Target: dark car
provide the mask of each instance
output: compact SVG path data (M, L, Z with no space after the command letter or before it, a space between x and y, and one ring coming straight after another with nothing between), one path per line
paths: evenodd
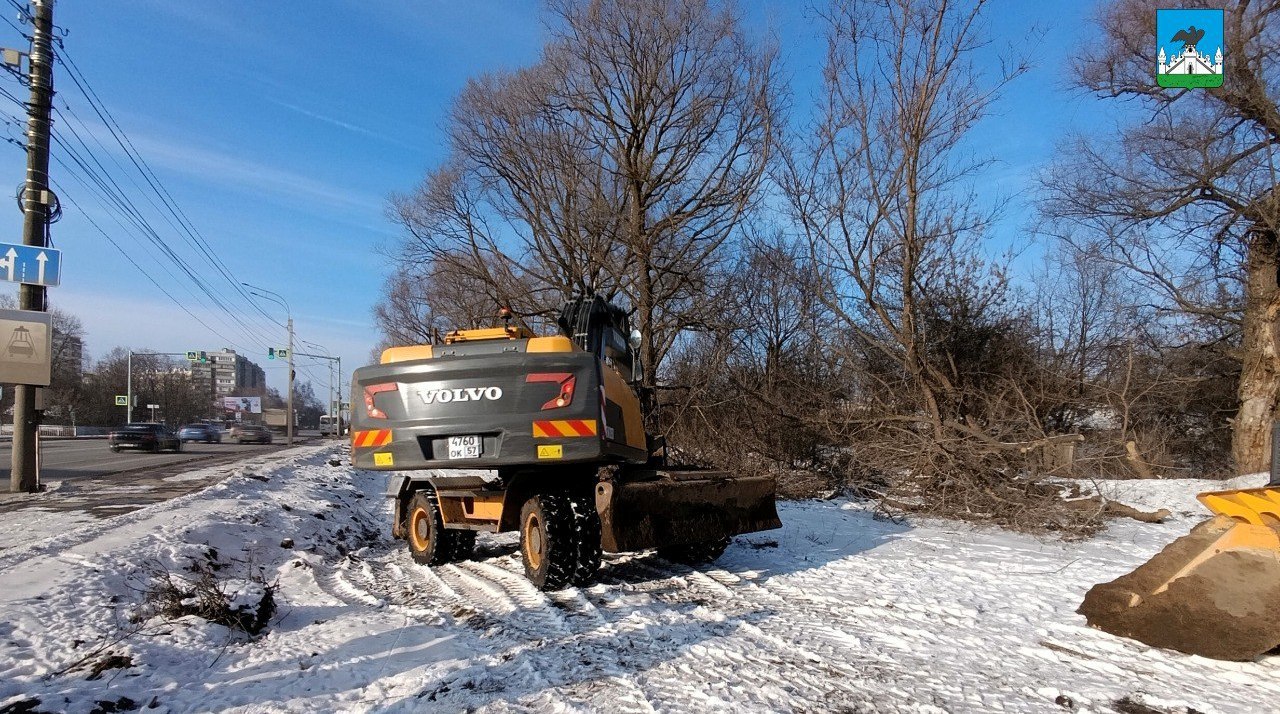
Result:
M268 444L272 443L272 433L266 426L255 424L242 424L232 428L231 436L238 444L251 443L255 443Z
M222 439L221 431L218 428L208 424L200 423L194 423L183 426L179 431L179 436L182 442L193 441L202 441L206 443L220 443Z
M140 449L158 452L165 449L171 449L176 452L182 451L182 442L178 435L164 425L156 423L129 423L110 432L109 437L109 449L115 453L123 449Z

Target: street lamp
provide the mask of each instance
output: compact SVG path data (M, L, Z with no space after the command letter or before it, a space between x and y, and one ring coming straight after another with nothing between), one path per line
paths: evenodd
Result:
M291 446L293 439L293 398L294 384L293 325L291 309L284 297L270 290L242 282L243 286L250 288L251 294L271 300L285 308L287 316L288 350L288 366L289 370L286 403L286 429L287 445Z

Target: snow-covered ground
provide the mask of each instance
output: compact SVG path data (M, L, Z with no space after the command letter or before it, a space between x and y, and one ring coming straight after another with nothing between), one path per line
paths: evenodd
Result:
M294 448L287 458L247 462L221 484L115 518L90 522L70 519L52 535L47 527L0 553L0 711L114 711L134 707L149 711L691 711L1129 711L1206 712L1274 711L1280 696L1280 656L1253 663L1225 663L1158 650L1089 629L1074 611L1089 586L1133 568L1203 517L1190 495L1220 483L1172 481L1107 485L1133 505L1173 509L1171 522L1156 525L1119 521L1089 543L1064 543L938 521L878 522L858 504L842 501L781 504L782 530L739 537L716 565L689 569L646 554L607 557L598 585L543 595L524 581L513 536L481 537L477 561L431 569L417 566L389 535L384 475L351 469L338 445ZM197 562L233 583L257 572L278 583L277 610L267 631L252 641L194 617L132 622L155 571L179 572ZM0 531L20 527L15 513L0 513Z

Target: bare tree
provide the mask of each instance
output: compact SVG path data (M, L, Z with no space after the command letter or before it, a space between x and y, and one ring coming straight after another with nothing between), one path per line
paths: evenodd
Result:
M960 149L968 133L985 117L1005 85L1026 71L1026 63L1004 59L993 76L980 72L985 1L960 6L943 0L836 1L826 13L828 49L819 117L807 136L787 151L779 178L797 227L833 288L823 296L835 324L826 346L834 364L849 365L843 398L820 414L841 433L838 449L852 454L853 479L881 491L887 504L1032 527L1070 528L1057 489L1025 476L1041 448L1054 441L1042 428L1043 406L1034 391L1037 368L1030 320L1013 298L1003 266L984 259L980 244L996 212L974 196L972 185L989 162Z
M774 48L748 39L729 3L717 10L704 0L559 0L551 3L550 40L538 65L516 72L472 80L450 114L451 156L413 194L393 198L393 214L410 235L401 258L405 265L449 263L449 274L464 275L522 314L546 314L568 293L592 289L630 304L641 338L644 387L656 387L659 364L686 329L703 321L708 276L724 258L724 248L757 198L772 144L775 103ZM431 273L421 270L402 273L411 280Z
M975 34L983 2L961 12L945 2L886 1L882 2L836 2L828 15L828 51L822 114L807 144L791 154L782 181L799 227L837 282L827 304L843 325L857 335L858 341L903 372L924 424L939 442L947 440L946 423L957 417L958 396L953 379L927 358L930 345L922 305L930 289L939 289L976 266L975 243L991 220L965 191L966 184L985 164L960 159L955 146L985 114L1001 86L1023 71L1020 65L985 85L974 68Z
M1082 59L1076 73L1081 86L1103 97L1138 99L1146 117L1122 130L1113 143L1083 136L1067 144L1046 180L1045 212L1067 225L1065 230L1080 231L1106 240L1105 258L1142 280L1164 309L1178 311L1191 328L1197 318L1221 323L1240 333L1239 409L1235 418L1233 453L1237 468L1245 472L1265 470L1270 457L1269 426L1275 416L1280 384L1280 364L1276 351L1276 320L1280 313L1280 292L1275 281L1280 259L1276 235L1280 226L1272 145L1280 139L1280 110L1273 70L1280 58L1280 4L1243 1L1228 4L1225 14L1225 78L1223 87L1204 91L1159 88L1154 77L1155 11L1161 4L1152 0L1122 0L1103 9L1098 19L1104 40Z
M771 470L779 476L785 492L796 493L785 485L798 471L826 471L823 456L831 440L819 415L838 399L843 381L830 372L824 343L830 332L830 319L820 297L830 286L810 259L808 248L775 232L752 239L712 301L719 309L715 326L682 343L673 351L665 378L678 388L663 403L670 423L667 436L688 460L741 470Z
M374 308L374 318L384 338L374 349L370 357L376 360L380 352L388 346L439 342L447 331L461 327L477 327L494 317L496 305L504 304L499 296L490 292L484 283L476 280L465 269L458 271L459 263L444 259L413 265L406 265L387 280L384 299Z
M1035 279L1035 314L1038 322L1037 332L1042 335L1046 365L1069 382L1069 392L1078 400L1086 398L1093 383L1102 373L1110 350L1133 339L1141 322L1139 316L1145 313L1135 305L1139 299L1127 277L1116 270L1102 254L1105 249L1091 242L1066 240L1051 246Z

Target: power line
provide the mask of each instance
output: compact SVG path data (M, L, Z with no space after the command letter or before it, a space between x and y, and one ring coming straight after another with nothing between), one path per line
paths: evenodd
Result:
M134 166L170 212L183 228L192 243L244 299L265 317L270 318L266 311L247 292L225 264L214 252L206 239L195 228L142 156L78 67L64 47L55 57L68 71L69 76Z
M55 133L55 141L119 208L165 256L174 262L215 308L221 308L243 332L252 339L257 338L256 332L238 315L227 309L216 292L163 239L120 185L72 123L66 122L66 126L79 144L79 150L69 144L61 131ZM97 168L89 165L90 159ZM88 134L88 128L82 125ZM59 111L59 116L66 117Z
M32 17L30 11L29 7L14 0L7 0L11 6L15 8L23 17L24 21L30 21Z
M123 192L113 178L101 176L80 154L59 135L54 134L55 145L64 152L97 189L90 191L110 213L112 208L120 215L113 215L122 228L126 226L120 220L121 214L130 222L154 245L173 262L190 278L194 278L190 267L167 245L137 208ZM77 175L76 169L55 155L55 160L73 176ZM191 281L216 303L216 299L198 278ZM241 324L241 328L251 340L255 337L248 330L247 325ZM161 265L172 279L178 278L164 266ZM198 302L200 298L188 288L188 291Z
M215 335L232 344L227 338L211 327L198 316L180 302L170 293L133 258L117 241L96 222L90 216L58 182L52 181L54 186L60 196L81 212L82 217L87 221L123 255L132 265L158 289L198 323Z
M267 331L257 323L251 325L243 311L231 308L239 300L274 325L271 315L253 298L164 185L58 38L53 38L59 47L53 58L67 70L67 75L127 161L122 163L94 129L63 99L64 111L53 106L61 125L52 137L57 153L53 158L124 231L141 244L155 247L149 254L166 278L157 278L71 196L65 198L149 282L200 325L227 344L251 354L256 353L214 328L173 292L172 285L181 286L200 306L212 308L211 315L256 345L273 343L261 336ZM146 198L146 203L191 250L182 252L162 235L135 198L140 195ZM6 88L0 86L0 101L7 99L26 111L28 105ZM25 22L32 22L30 13L16 0L7 0ZM9 126L22 126L21 122L0 111L0 120ZM198 269L184 253L198 257L197 263L206 263L214 270ZM5 22L21 35L27 36L22 27L5 17ZM23 142L9 136L0 139L25 148ZM318 377L304 366L302 372L318 383ZM20 81L25 81L20 72L9 71ZM223 279L231 286L230 292L220 286ZM59 193L65 193L63 184L54 184Z
M89 136L108 156L113 154L65 100L66 112L57 111L81 148L76 149L59 133L59 145L101 191L98 197L108 209L113 203L162 254L175 264L216 309L220 309L253 342L262 342L261 328L251 327L238 312L229 308L224 294L218 292L164 240L143 214L85 138ZM235 277L194 226L150 167L65 49L56 56L80 92L132 165L162 204L163 208L113 156L112 161L172 228L225 279L247 304L266 318L271 318L260 305L246 294ZM84 136L76 128L77 123L84 132Z

